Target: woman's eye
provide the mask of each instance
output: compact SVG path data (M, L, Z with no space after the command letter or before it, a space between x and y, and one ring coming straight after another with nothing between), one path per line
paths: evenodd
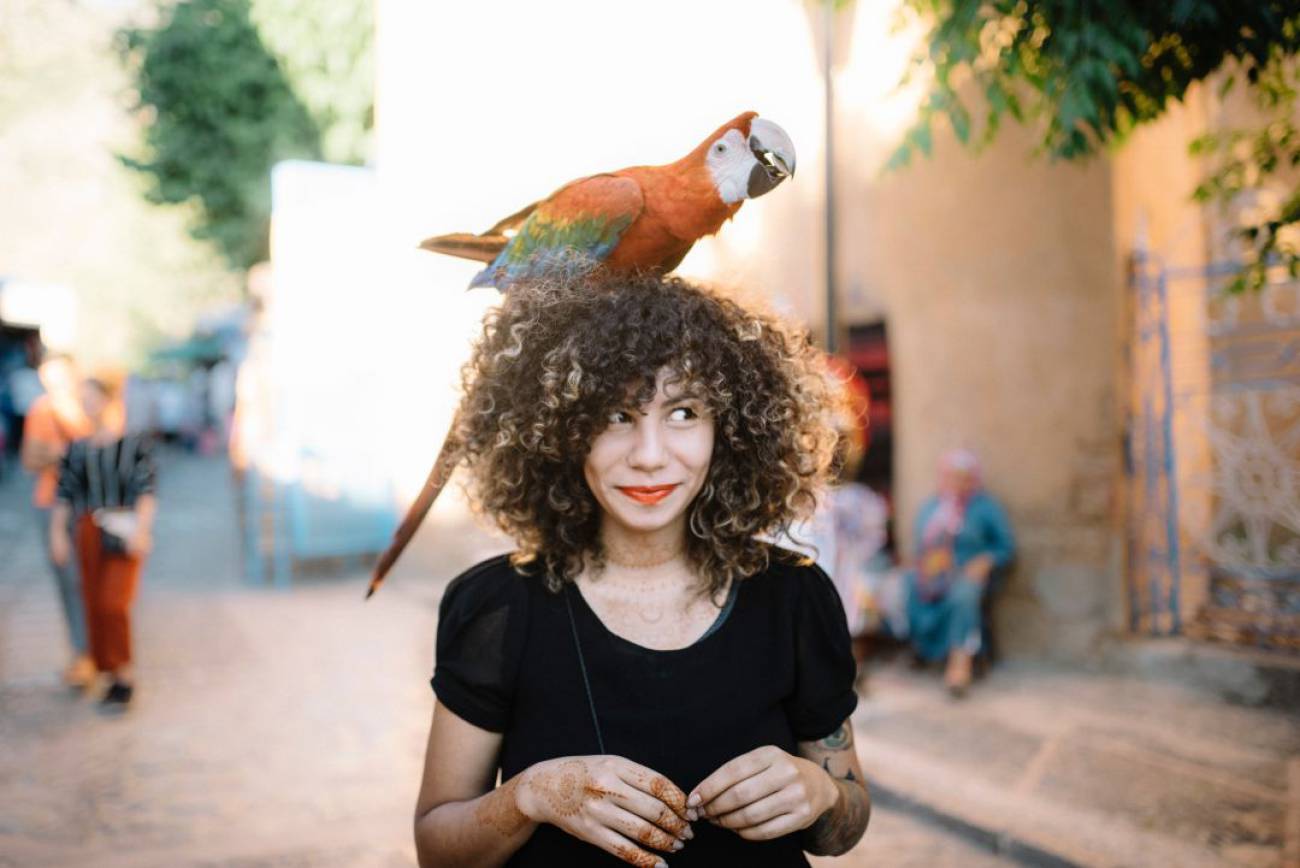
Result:
M675 408L671 411L669 418L674 421L686 421L698 418L698 413L692 408L683 406Z
M609 424L623 424L631 421L631 415L624 411L614 411L609 415L608 420Z

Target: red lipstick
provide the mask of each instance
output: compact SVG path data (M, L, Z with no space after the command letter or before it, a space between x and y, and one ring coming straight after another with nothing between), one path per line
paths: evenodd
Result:
M663 500L677 488L677 484L654 486L617 486L618 490L633 500L646 505L654 505Z

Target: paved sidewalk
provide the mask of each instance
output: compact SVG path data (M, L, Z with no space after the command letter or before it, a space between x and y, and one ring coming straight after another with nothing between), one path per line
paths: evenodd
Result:
M146 569L135 619L138 699L123 718L102 717L91 696L71 695L54 676L65 660L63 627L19 479L0 484L0 865L87 868L261 868L408 868L415 864L410 825L432 700L429 688L437 601L448 578L494 549L494 542L465 527L427 527L380 594L363 604L364 574L302 576L288 593L247 586L238 575L239 550L224 464L170 452L163 455L157 549ZM862 845L844 858L815 860L818 866L992 868L1012 864L977 843L901 812L880 808Z
M1000 665L960 703L947 698L937 675L890 664L876 669L854 719L863 764L883 803L907 806L1030 864L1075 864L1093 866L1287 866L1300 866L1300 715L1234 706L1175 684L1015 664Z

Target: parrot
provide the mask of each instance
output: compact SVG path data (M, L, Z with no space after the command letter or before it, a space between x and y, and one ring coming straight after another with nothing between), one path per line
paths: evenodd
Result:
M512 283L543 276L569 253L577 253L608 270L655 270L666 273L677 267L698 239L716 233L738 210L745 200L766 194L795 172L795 156L792 141L781 127L750 110L727 122L680 160L663 166L638 166L582 178L566 184L546 198L520 209L480 234L456 233L428 238L419 245L426 250L488 263L472 280L469 288L490 286L506 292Z
M491 287L506 293L515 283L547 277L577 258L605 272L655 271L666 274L678 266L698 239L717 233L746 200L763 196L795 173L796 159L792 140L778 124L747 110L718 128L681 159L659 166L636 166L588 176L567 183L546 198L519 209L481 233L454 233L431 237L419 243L421 249L486 263L470 282L469 288ZM422 489L374 567L366 598L373 595L423 520L459 461L461 448L453 433L446 438Z

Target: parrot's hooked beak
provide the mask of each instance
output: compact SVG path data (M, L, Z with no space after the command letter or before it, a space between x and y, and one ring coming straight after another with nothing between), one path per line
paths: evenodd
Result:
M748 198L756 198L772 190L787 177L792 177L795 172L795 153L793 144L787 133L777 124L762 118L755 118L751 121L748 145L757 162L749 177L747 192Z

